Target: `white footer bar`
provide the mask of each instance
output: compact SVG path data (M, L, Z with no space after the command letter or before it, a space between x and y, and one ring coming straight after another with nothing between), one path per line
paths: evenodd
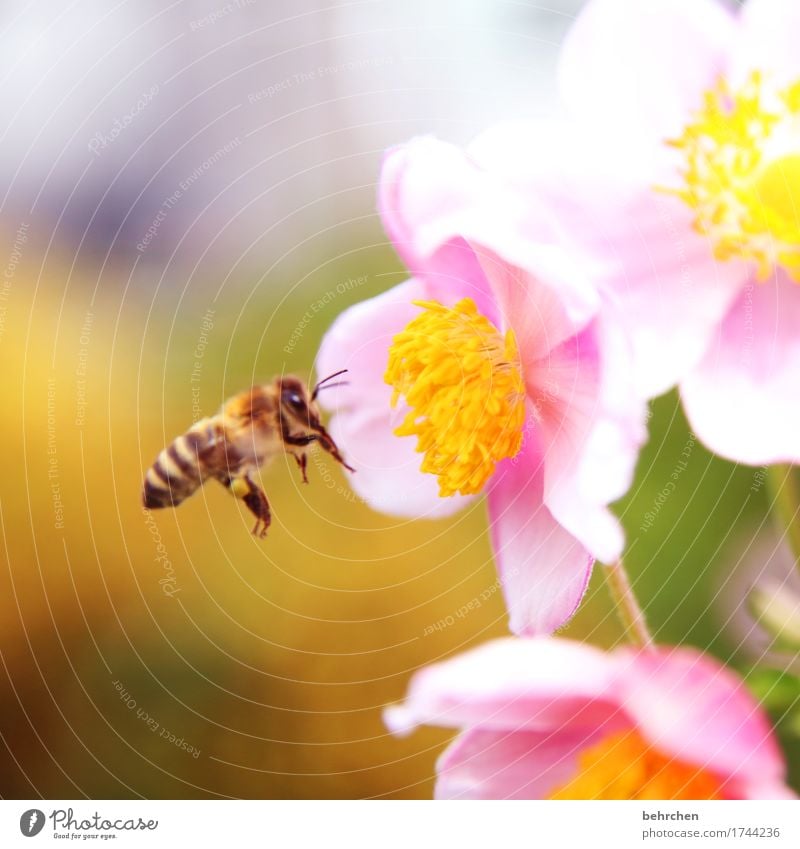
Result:
M541 848L583 846L596 849L650 846L665 849L700 846L775 849L800 847L800 802L439 802L411 801L79 801L0 800L0 847L80 844L180 848L185 840L199 846L250 847L323 847L327 849L409 849L483 847L494 849L505 842L507 846Z

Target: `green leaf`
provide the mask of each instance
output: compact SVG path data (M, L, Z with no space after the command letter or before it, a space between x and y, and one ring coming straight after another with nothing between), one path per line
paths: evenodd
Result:
M788 672L777 669L760 666L752 668L746 676L745 683L756 698L771 713L780 717L788 713L794 713L800 710L800 677Z

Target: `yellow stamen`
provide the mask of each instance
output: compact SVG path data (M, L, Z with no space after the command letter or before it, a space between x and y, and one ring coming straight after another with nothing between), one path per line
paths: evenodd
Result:
M652 800L680 800L723 799L721 781L709 771L669 757L654 748L635 730L609 735L599 743L588 747L578 755L578 772L568 783L551 794L550 799L575 800L603 799Z
M393 339L385 379L394 388L393 407L402 395L411 409L395 432L398 436L413 435L418 436L417 451L426 453L420 469L439 476L440 496L478 493L491 475L498 460L515 456L520 451L525 414L525 393L514 331L509 330L504 337L478 310L472 299L465 298L450 309L437 302L416 302L425 309Z
M673 191L695 210L694 228L714 241L716 258L723 260L737 258L755 261L760 279L765 279L774 266L782 266L794 280L800 281L800 114L800 80L779 92L766 86L761 74L754 72L740 90L732 92L724 81L705 95L704 105L678 139L669 143L684 153L686 165L683 174L687 187Z

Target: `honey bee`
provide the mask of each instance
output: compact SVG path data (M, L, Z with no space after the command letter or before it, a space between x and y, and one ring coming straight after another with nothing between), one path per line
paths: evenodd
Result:
M216 415L201 419L164 449L146 473L142 495L144 506L149 509L175 507L191 495L209 479L217 479L257 517L252 534L264 538L272 520L267 495L252 477L260 467L282 450L294 457L307 484L307 447L316 442L345 468L353 471L322 424L316 398L321 389L341 385L330 381L345 373L346 369L329 376L317 383L311 393L302 379L291 376L276 377L271 383L256 386L227 400Z

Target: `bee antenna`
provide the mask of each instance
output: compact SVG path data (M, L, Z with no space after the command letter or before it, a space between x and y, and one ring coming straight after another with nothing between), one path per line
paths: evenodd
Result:
M348 369L343 369L334 373L319 381L316 385L311 396L313 402L316 398L320 389L324 387L329 381L339 376L348 372ZM346 385L346 382L342 382L332 385L326 388L332 388L335 386Z

